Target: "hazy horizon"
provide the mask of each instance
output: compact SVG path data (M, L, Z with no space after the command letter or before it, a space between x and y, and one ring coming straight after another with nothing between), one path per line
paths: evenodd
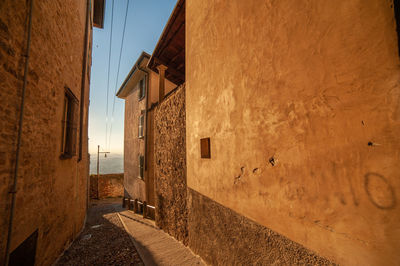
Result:
M123 154L113 153L109 153L105 158L104 154L100 154L99 157L99 173L102 174L122 173L124 172L123 163ZM96 174L97 172L97 152L95 153L90 153L90 174Z

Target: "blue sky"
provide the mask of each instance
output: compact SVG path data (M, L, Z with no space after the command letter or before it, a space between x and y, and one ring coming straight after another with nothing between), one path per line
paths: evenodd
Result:
M127 19L118 80L117 79L118 62L122 36L126 6L128 0L114 0L113 19L112 45L110 67L108 107L108 120L109 122L108 131L110 131L110 127L113 103L113 98L115 98L115 106L112 124L111 140L108 135L109 148L112 153L123 153L124 124L124 100L115 97L114 91L119 89L119 87L142 51L152 54L156 44L169 17L176 3L176 0L129 0ZM105 147L106 141L106 115L109 42L111 27L111 13L113 0L106 0L106 4L104 25L104 29L93 28L93 39L92 62L90 92L89 123L89 153L97 153L97 145L101 146L102 150L109 149Z

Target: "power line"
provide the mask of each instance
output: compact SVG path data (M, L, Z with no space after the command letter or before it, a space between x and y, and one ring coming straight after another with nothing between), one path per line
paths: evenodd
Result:
M108 67L107 87L106 109L106 123L105 142L105 147L107 147L107 143L108 125L108 109L109 91L109 87L110 71L111 53L112 44L112 40L113 22L113 16L114 0L112 1L111 20L111 28L110 33L109 48Z
M123 47L125 32L127 17L129 5L129 0L127 0L126 10L125 15L124 22L122 39L120 49L118 65L117 71L117 75L115 85L113 100L112 114L110 124L109 143L108 141L109 147L109 151L111 147L111 143L112 127L114 118L115 102L117 89L119 74L121 59Z

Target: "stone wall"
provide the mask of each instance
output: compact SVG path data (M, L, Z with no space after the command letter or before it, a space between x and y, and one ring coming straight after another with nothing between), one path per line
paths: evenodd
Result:
M170 94L161 104L157 106L154 114L155 134L155 176L156 212L155 219L157 225L172 236L186 244L188 240L187 221L188 214L187 205L186 165L185 118L185 85L182 85L175 91Z
M33 7L31 44L22 132L16 204L11 245L11 251L21 244L25 239L38 229L36 265L51 265L58 256L69 244L81 230L86 216L88 175L87 125L89 92L89 77L85 74L85 99L81 98L83 58L84 43L86 12L86 1L62 0L51 1L35 0ZM6 244L11 202L10 192L13 182L13 172L15 165L16 143L21 101L26 50L29 1L1 0L0 5L0 205L0 264L2 263ZM66 87L70 88L80 104L83 100L82 159L78 161L78 155L68 159L60 159L64 96ZM78 120L77 145L76 150L79 151L79 122Z
M99 180L96 175L90 175L90 199L98 199L114 197L124 197L124 187L123 183L124 179L124 174L122 173L120 174L105 174L99 175Z
M206 262L211 265L307 265L332 265L333 263L317 255L313 252L281 235L265 227L260 225L241 215L225 207L189 188L188 189L188 195L189 217L188 223L189 237L189 247Z

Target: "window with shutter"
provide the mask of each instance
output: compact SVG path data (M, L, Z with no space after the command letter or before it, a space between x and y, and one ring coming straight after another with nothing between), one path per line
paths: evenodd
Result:
M65 92L64 101L64 105L62 121L62 133L61 154L61 158L70 158L76 155L77 128L78 117L79 109L79 102L70 89L66 88Z
M139 175L138 177L143 180L144 178L144 156L140 155L139 156L138 160L139 162Z
M143 111L142 113L139 117L138 126L138 138L143 138L144 136L144 116Z

